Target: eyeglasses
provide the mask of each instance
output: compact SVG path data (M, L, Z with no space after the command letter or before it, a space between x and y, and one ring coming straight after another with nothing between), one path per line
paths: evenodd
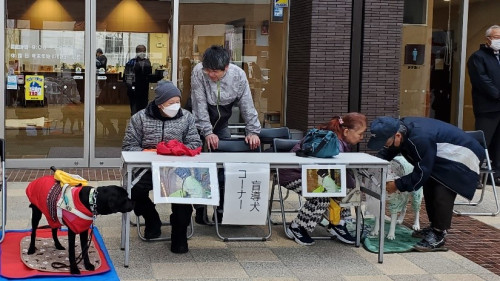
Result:
M487 38L491 40L499 40L500 38L500 36L488 36Z
M203 72L208 75L218 75L224 72L223 71L223 70L216 69L216 70L213 69L203 68Z

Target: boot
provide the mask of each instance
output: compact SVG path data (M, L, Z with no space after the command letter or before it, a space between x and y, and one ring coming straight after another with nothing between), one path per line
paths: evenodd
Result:
M152 207L152 208L146 210L143 214L143 215L145 222L144 238L150 240L148 239L152 239L159 238L161 235L161 227L162 223L161 221L158 213L154 207L154 203Z
M171 242L171 252L179 254L186 253L190 250L188 249L187 236L187 229L188 225L180 221L172 214L170 217L171 227L172 225Z
M207 224L205 220L206 214L206 207L197 207L196 209L195 222L198 224L202 225L206 225Z

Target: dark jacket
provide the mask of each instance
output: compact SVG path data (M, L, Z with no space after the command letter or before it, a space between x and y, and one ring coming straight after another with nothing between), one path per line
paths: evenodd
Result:
M484 148L474 139L468 135L462 130L450 124L435 119L419 117L407 117L400 120L407 130L399 149L383 148L377 155L384 159L391 160L400 152L414 167L413 172L396 180L395 184L400 191L412 191L420 188L431 177L442 183L460 195L471 200L477 187L479 179L479 167L485 156Z
M479 50L472 54L469 59L467 64L472 88L473 110L476 116L481 113L494 112L500 111L500 65L494 54L493 50L485 45L481 45Z

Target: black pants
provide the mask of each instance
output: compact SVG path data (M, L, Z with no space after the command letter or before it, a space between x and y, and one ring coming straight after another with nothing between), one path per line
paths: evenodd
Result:
M129 100L131 112L131 116L138 112L139 111L147 107L148 101L148 91L146 87L146 90L137 89L133 90L132 89L128 89L127 93Z
M448 230L451 226L451 222L453 213L454 203L457 193L439 183L434 179L430 178L423 186L423 191L426 207L427 215L432 227L441 230Z
M134 211L136 215L144 217L146 225L161 223L158 213L155 208L155 205L148 196L153 187L151 170L148 170L134 186L131 193L131 199L135 201L135 206ZM192 214L192 204L172 204L172 214L170 218L172 227L179 228L185 228L189 225Z
M475 126L476 130L482 130L484 133L486 142L488 146L488 150L492 164L493 168L497 173L496 177L500 176L500 112L491 112L489 113L482 113L475 116Z

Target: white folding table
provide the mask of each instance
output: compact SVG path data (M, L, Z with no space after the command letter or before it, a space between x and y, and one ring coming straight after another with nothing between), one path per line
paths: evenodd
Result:
M348 152L350 153L341 153L333 158L323 158L299 157L292 153L226 153L222 152L218 153L202 153L194 157L186 156L173 156L159 155L154 152L133 151L124 151L122 154L123 172L128 176L123 179L125 185L130 196L132 185L132 171L136 168L150 168L153 161L171 162L216 163L218 167L223 167L223 163L269 163L271 168L296 168L305 165L323 164L327 165L346 165L346 168L363 169L378 169L381 173L381 177L380 190L376 191L371 190L361 187L362 191L380 201L380 225L384 225L385 211L385 192L386 172L389 162L374 156L364 153ZM129 263L130 213L124 213L122 219L121 248L125 250L125 255L124 266L128 267ZM379 245L378 262L383 263L384 235L384 227L380 227L379 238ZM361 232L360 208L357 208L356 223L357 227L356 240L356 246L359 247Z

